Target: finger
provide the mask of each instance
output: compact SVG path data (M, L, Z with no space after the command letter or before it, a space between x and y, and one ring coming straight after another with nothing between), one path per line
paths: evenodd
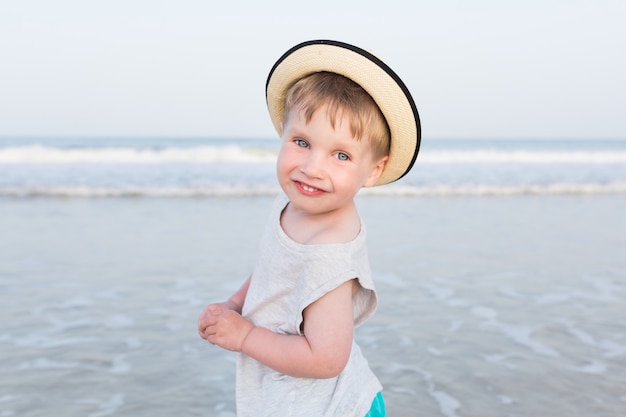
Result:
M199 321L198 326L199 329L203 329L203 330L210 326L214 326L217 322L218 318L219 317L211 315L206 317Z
M209 326L204 329L204 338L207 340L212 339L212 340L216 339L217 335L217 330L215 326Z
M198 319L198 323L199 323L208 318L212 316L218 315L222 310L219 305L213 304L206 307L199 316Z
M204 322L198 324L198 331L200 334L204 334L206 331L207 326L208 328L208 324Z
M213 333L212 335L208 335L206 338L206 340L210 343L214 345L218 344L218 342L217 338Z
M215 311L215 310L220 308L220 304L214 304L216 303L208 305L205 309L205 311L209 312L211 311Z
M211 305L205 307L201 313L198 318L198 322L199 321L203 319L208 315L211 308Z
M198 329L198 334L200 337L201 338L206 340L207 336L205 330L206 329Z

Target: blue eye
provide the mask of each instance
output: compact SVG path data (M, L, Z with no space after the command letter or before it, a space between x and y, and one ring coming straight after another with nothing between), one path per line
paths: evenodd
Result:
M344 161L346 161L350 160L350 158L347 154L342 152L338 152L336 155L337 159Z
M301 139L295 139L295 141L294 141L297 146L307 148L308 146L308 144L305 140Z

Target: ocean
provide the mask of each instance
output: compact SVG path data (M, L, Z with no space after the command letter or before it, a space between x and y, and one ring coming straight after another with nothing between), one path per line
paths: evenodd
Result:
M356 198L367 230L371 265L380 298L376 315L356 331L355 337L382 383L389 416L489 417L494 416L626 416L626 325L623 319L626 302L626 140L425 140L413 171L395 184L365 190ZM245 280L255 264L258 242L271 202L278 190L274 176L277 139L2 138L0 148L0 416L234 416L234 355L210 345L196 335L196 318L205 305L226 298Z
M279 143L277 139L254 140L250 139L102 139L20 139L0 138L0 197L187 197L271 195L277 192L274 168ZM366 191L377 195L440 196L496 195L626 194L626 140L425 140L422 144L416 167L401 181L386 187L374 188Z

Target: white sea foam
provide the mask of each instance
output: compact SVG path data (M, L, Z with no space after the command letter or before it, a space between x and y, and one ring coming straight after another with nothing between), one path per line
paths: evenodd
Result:
M140 186L122 185L118 186L78 185L25 185L19 186L0 186L0 197L17 197L21 198L38 197L89 198L120 198L137 197L177 198L212 197L239 197L272 196L279 192L278 185L255 185L251 186L223 184L199 186ZM607 195L626 194L626 181L608 184L569 184L565 183L541 185L477 185L473 184L461 185L390 185L385 187L367 188L361 191L361 195L409 197L496 197L530 195Z
M587 291L581 291L577 290L573 293L582 298L594 299L600 301L615 301L619 299L621 295L626 291L626 287L617 281L614 282L609 280L607 281L599 279L594 276L588 276L583 279L597 291L594 293Z
M457 412L461 407L461 403L454 397L448 393L440 389L437 389L432 377L431 373L417 367L417 372L422 375L428 387L428 394L437 402L441 414L447 417L459 417Z
M569 301L571 295L564 293L549 293L545 294L541 294L533 297L534 301L538 304L542 305L562 303Z
M448 184L417 186L393 185L385 187L363 189L361 194L416 197L456 197L469 196L482 197L491 196L546 195L590 195L613 194L626 194L626 182L613 182L608 184L592 183L563 183L541 184L499 185L477 184L453 185Z
M118 315L120 314L109 317L103 323L105 327L110 328L123 328L132 326L134 324L134 320L132 318L125 315Z
M450 325L448 329L448 332L451 333L457 332L463 325L464 324L464 320L454 320Z
M129 373L132 368L132 366L126 361L124 356L117 356L117 357L113 359L113 361L111 365L110 372L112 374L125 374Z
M442 352L434 347L432 346L428 346L427 351L431 354L435 356L442 356Z
M626 354L626 346L618 343L612 340L604 340L598 341L590 334L575 327L570 320L556 320L564 325L569 333L573 336L580 342L585 345L604 350L604 357L608 358L612 358L624 355Z
M626 163L626 152L620 151L537 151L515 150L510 151L492 150L466 150L464 151L446 151L424 152L419 159L420 163L443 164L457 164L461 163L480 164L496 163L501 164L515 163L526 164L617 164Z
M169 164L173 163L180 164L243 163L260 163L275 162L277 153L275 150L248 148L234 145L228 146L210 146L179 148L149 149L119 148L96 148L64 149L33 145L34 146L0 148L0 164Z
M92 323L90 319L84 318L79 318L71 320L66 319L64 320L59 320L52 317L47 317L45 318L50 324L50 331L54 333L62 333L68 330L84 328L89 327Z
M460 402L455 398L446 392L439 390L435 390L432 384L429 388L429 394L436 400L439 405L440 410L443 415L447 417L459 417L457 411L461 406Z
M528 348L540 355L550 357L560 357L559 352L552 348L538 342L532 339L532 334L534 330L524 325L511 325L498 322L493 323L503 334L519 344Z
M226 141L122 140L83 141L44 140L26 146L17 141L7 141L0 149L0 197L107 198L147 197L168 198L272 196L279 192L273 168L278 153L278 143L260 140L254 141L230 140ZM414 170L401 181L385 186L364 189L361 194L398 197L487 197L533 195L609 195L626 194L626 149L619 143L572 142L546 143L503 143L498 141L469 143L444 141L421 151L417 162L423 171Z
M70 299L66 301L63 305L63 307L68 308L74 308L87 307L91 305L93 305L93 301L91 298L83 296L78 296Z
M438 300L444 300L450 298L455 292L453 289L445 286L432 284L425 284L421 286L429 292L433 299Z
M135 198L140 197L173 198L218 197L265 196L277 195L279 189L278 186L260 186L256 187L223 185L215 186L191 186L187 187L181 186L166 187L150 186L40 186L6 187L0 187L0 196L11 197L50 197L73 198Z
M114 394L109 400L100 404L100 410L96 412L89 415L89 417L100 417L113 414L117 412L119 408L125 404L125 394L121 393Z
M490 363L504 366L509 369L517 369L517 366L506 361L510 358L516 356L512 354L508 353L506 354L501 354L485 355L483 356L486 362Z
M617 343L617 342L610 340L604 340L600 343L600 347L605 351L604 356L607 358L613 358L622 356L626 355L626 345Z
M573 323L568 320L561 319L556 321L563 324L567 328L568 332L576 338L580 342L587 345L592 346L598 346L593 336L575 327Z
M23 362L18 365L18 369L23 370L33 370L56 369L72 369L81 367L81 364L77 362L63 362L51 360L47 358L39 358L27 362Z
M278 153L277 149L232 145L220 146L168 147L159 149L111 147L105 148L61 148L33 145L29 146L0 148L0 164L167 164L258 163L274 163ZM626 151L584 151L580 150L564 151L496 150L486 149L478 150L451 150L433 151L423 150L419 156L419 164L551 164L626 164Z
M125 339L126 346L130 349L137 349L143 346L141 339L134 337L130 337Z
M21 347L51 348L84 344L96 343L99 339L90 337L82 337L60 338L55 339L48 336L38 335L30 335L16 339L15 340L15 345Z
M572 368L576 371L584 373L593 374L601 374L605 373L606 369L606 364L598 361L593 360L585 364L574 368Z
M499 395L498 397L500 400L502 404L507 405L511 404L515 401L513 399L507 396L503 395Z
M451 299L447 300L447 305L458 308L461 307L467 307L471 305L472 304L470 300L459 298L449 298Z
M479 306L477 306L472 309L472 313L476 316L488 320L486 321L494 322L497 316L497 312L491 308Z

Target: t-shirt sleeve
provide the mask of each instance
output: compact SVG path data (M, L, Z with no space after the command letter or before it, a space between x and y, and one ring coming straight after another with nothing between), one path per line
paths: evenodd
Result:
M347 254L343 254L339 252L315 255L320 258L310 263L306 269L310 271L309 277L301 282L307 282L301 290L299 307L297 328L302 330L303 314L304 310L311 304L349 280L357 279L359 287L352 298L354 323L356 327L363 323L374 314L377 304L377 295L369 275L369 269L366 264L360 268L356 268L343 262Z

